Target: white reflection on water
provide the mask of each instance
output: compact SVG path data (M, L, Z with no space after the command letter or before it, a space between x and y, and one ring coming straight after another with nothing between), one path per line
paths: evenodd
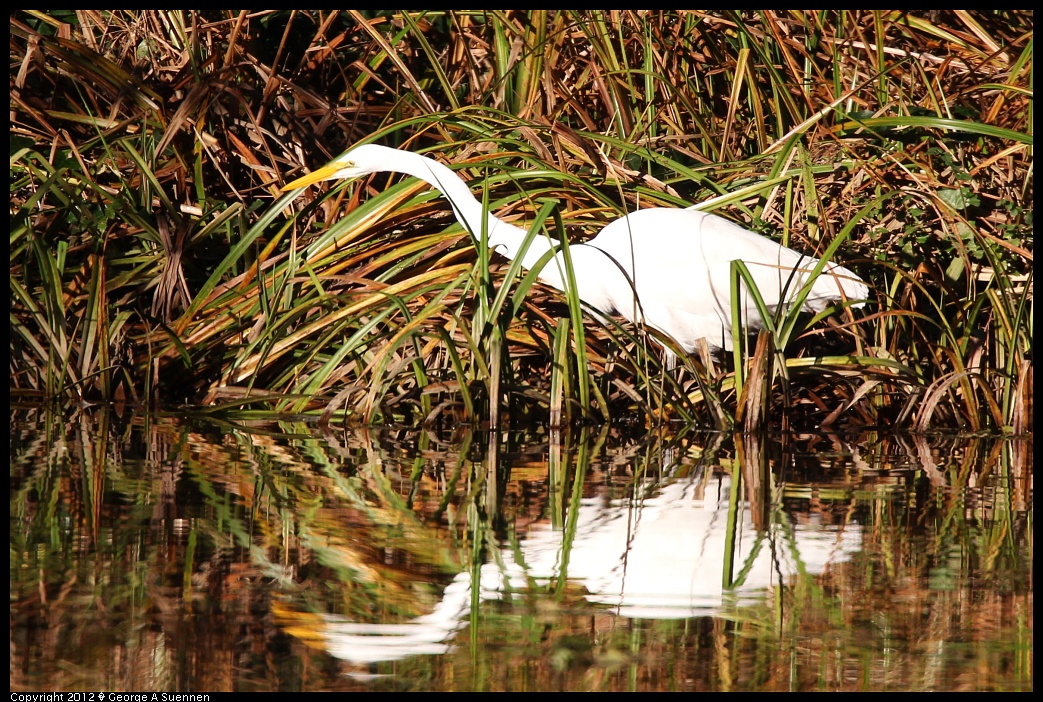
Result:
M669 619L714 615L725 607L761 599L767 591L800 572L820 574L831 564L846 560L861 547L860 527L851 524L843 528L774 522L766 533L756 531L748 504L744 503L736 525L735 563L729 589L723 586L731 477L723 475L707 480L690 480L668 483L648 498L607 500L599 497L582 499L565 571L564 532L545 525L534 526L520 545L520 555L505 547L480 569L480 601L496 600L533 582L538 586L556 581L564 569L569 582L584 586L588 601L628 618ZM463 571L448 585L433 612L403 624L361 624L326 615L323 634L328 652L337 658L357 664L396 660L414 655L447 653L454 635L469 621L472 601L472 573Z

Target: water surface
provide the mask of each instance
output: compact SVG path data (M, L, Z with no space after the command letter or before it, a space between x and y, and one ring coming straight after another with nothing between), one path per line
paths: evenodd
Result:
M988 438L806 435L748 437L694 432L631 439L610 429L561 435L538 428L495 435L462 430L450 437L411 429L324 433L305 423L165 417L75 411L63 416L32 410L11 413L11 688L36 691L417 690L1023 690L1032 689L1032 441Z

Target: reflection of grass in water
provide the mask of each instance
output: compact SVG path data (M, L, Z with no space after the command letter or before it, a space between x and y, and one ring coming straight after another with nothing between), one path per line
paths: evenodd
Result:
M175 674L197 689L227 689L235 679L254 686L350 686L327 657L318 655L324 613L363 621L404 621L430 612L454 574L468 563L483 564L517 523L513 552L520 551L546 520L568 529L579 495L650 498L640 487L671 465L687 479L703 468L732 468L750 486L760 470L760 497L782 525L857 523L863 529L861 550L825 573L789 577L762 602L746 598L716 615L668 622L615 617L574 584L525 587L507 602L484 602L453 640L454 652L374 665L372 672L394 674L398 685L432 688L623 689L831 689L1031 687L1031 493L1025 488L1032 447L1015 441L879 438L850 449L836 439L764 437L759 452L741 435L703 450L699 435L687 434L668 446L621 442L608 431L593 438L567 433L551 444L559 477L549 483L534 464L545 460L546 444L516 472L502 450L495 471L471 460L487 451L402 431L392 435L319 437L305 425L190 424L78 411L75 424L37 412L33 426L12 422L12 656L29 664L15 667L11 687L38 688L35 670L72 689L108 684L165 687ZM572 540L568 560L574 569L580 557ZM115 673L97 661L126 661ZM560 498L550 499L549 485L562 486ZM576 656L575 636L590 642ZM774 544L787 548L788 531Z

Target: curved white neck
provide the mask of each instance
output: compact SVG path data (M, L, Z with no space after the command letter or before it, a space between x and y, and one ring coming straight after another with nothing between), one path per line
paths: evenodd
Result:
M489 248L512 260L517 259L526 234L525 230L510 224L485 211L480 201L475 197L466 183L449 168L431 158L418 156L415 160L411 159L396 164L395 169L424 181L439 191L450 203L458 220L471 235L476 243L480 242L484 223ZM544 254L558 243L543 236L536 236L521 259L522 266L527 269L532 268Z

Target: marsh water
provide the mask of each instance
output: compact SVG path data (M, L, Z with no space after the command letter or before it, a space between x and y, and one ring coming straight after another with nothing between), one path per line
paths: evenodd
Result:
M636 438L612 428L557 432L538 427L509 432L435 431L401 428L323 431L309 423L264 419L154 416L136 412L13 410L11 436L11 688L16 691L727 690L1031 690L1033 677L1032 439L944 436L801 434L751 436L677 430Z

